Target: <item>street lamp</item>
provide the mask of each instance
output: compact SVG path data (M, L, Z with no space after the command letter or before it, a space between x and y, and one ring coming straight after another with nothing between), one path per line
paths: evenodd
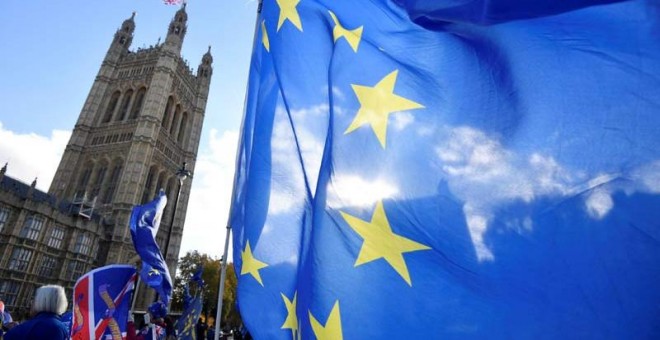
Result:
M171 235L174 228L174 224L179 198L184 181L188 178L192 178L192 172L186 169L187 162L183 162L182 167L176 171L176 175L179 181L179 186L175 198L173 206L172 215L171 221L167 236L164 251L165 260L167 263L168 257Z

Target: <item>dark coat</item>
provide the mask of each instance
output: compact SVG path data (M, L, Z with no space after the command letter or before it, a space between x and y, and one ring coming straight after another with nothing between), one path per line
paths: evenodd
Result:
M29 320L14 327L4 335L4 340L66 340L70 338L69 336L67 327L61 321L59 316L53 313L46 312L38 313L38 314Z

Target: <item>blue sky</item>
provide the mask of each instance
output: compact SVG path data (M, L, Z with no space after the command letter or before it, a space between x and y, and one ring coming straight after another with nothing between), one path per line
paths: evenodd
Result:
M38 188L47 190L66 143L116 29L136 10L136 30L131 49L153 45L160 38L164 40L169 22L179 6L165 5L161 0L67 1L39 1L5 0L0 3L0 29L4 32L0 60L0 100L3 104L0 110L0 163L9 162L8 174L26 182L38 177ZM212 48L214 72L198 156L198 161L188 212L181 254L190 249L197 249L219 256L221 252L233 172L235 150L242 113L253 36L257 2L250 0L189 0L187 7L189 18L182 54L192 68L196 68L210 44ZM208 235L210 229L219 242L211 244L196 234ZM213 217L218 227L208 228L208 220ZM221 212L211 216L208 209Z

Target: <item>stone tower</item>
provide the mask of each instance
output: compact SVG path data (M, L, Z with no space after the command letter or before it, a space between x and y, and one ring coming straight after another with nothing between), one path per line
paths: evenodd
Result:
M135 258L128 225L132 206L151 200L161 187L165 189L170 203L164 213L157 239L163 249L168 232L172 229L169 250L167 256L170 269L173 274L179 251L192 180L185 181L181 190L175 221L171 221L172 207L179 184L176 173L185 161L189 170L194 170L212 74L212 58L209 47L195 73L181 56L181 49L187 29L187 15L184 4L175 14L169 25L165 41L144 49L130 50L135 28L135 14L124 21L116 32L76 123L49 190L50 195L79 205L81 209L93 208L93 212L102 216L103 234L99 244L95 262L101 264L134 262Z

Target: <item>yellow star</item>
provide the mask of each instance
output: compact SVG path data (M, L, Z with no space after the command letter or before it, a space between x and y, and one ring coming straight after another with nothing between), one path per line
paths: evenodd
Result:
M280 11L277 29L278 33L285 20L289 20L299 31L303 32L301 21L296 7L301 0L276 0L279 7L280 7Z
M386 132L389 115L394 112L412 109L423 108L424 106L393 93L398 71L397 69L386 76L373 87L351 84L352 87L361 105L353 121L344 133L347 134L365 124L370 124L373 131L376 135L382 147L385 148L386 140Z
M333 35L335 43L342 37L344 37L353 50L357 52L358 47L361 40L362 30L363 32L363 25L357 28L352 30L348 30L341 25L335 14L331 11L328 11L331 17L335 24L333 31Z
M315 335L318 340L341 340L343 339L339 305L339 301L336 301L332 309L325 325L326 326L322 326L312 314L309 310L309 316L312 328Z
M269 52L269 40L265 24L265 20L261 22L262 36L262 42L266 50Z
M294 292L293 300L291 302L282 292L281 295L285 304L287 311L287 317L284 323L281 328L284 329L291 329L293 333L293 338L296 339L296 334L298 330L298 319L296 314L297 302L297 292Z
M249 242L248 240L245 250L241 253L243 263L241 270L241 275L250 274L257 280L259 284L263 286L263 283L259 273L259 270L264 268L268 266L267 264L256 259L253 255L250 246Z
M355 263L355 267L381 258L385 259L400 276L412 287L412 284L406 263L403 257L403 253L421 250L431 249L430 247L416 242L392 232L391 228L384 210L382 202L378 201L370 222L365 221L340 211L343 218L356 233L364 240L358 256Z

